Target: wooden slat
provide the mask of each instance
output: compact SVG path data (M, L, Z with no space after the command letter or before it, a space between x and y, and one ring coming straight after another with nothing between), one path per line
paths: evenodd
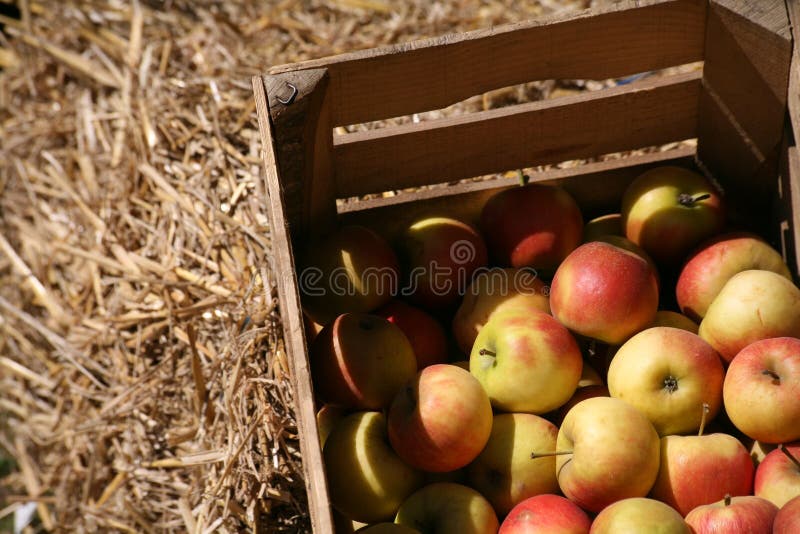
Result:
M343 135L334 137L334 157L338 194L340 198L444 182L513 169L588 157L695 137L701 72L691 72L549 101L537 102L433 121Z
M790 233L793 239L793 242L796 280L800 281L800 153L797 147L790 147L788 150L788 160L787 171L790 190L789 196L791 204L790 218L789 222L791 229Z
M485 30L452 35L272 68L272 74L314 68L329 68L333 91L334 125L347 125L441 108L486 91L533 80L582 78L601 79L623 76L702 60L706 6L705 0L625 0L605 9L502 26Z
M786 0L786 4L789 15L793 37L793 49L792 62L790 68L789 88L787 105L789 113L795 143L800 143L800 1L796 0Z
M499 191L518 186L517 178L499 178L492 180L461 184L387 197L343 204L339 209L341 221L345 224L361 224L375 229L391 240L413 221L424 217L437 216L452 217L478 226L481 210L488 199ZM650 168L663 165L676 165L689 168L693 166L695 151L693 147L683 147L666 151L631 156L619 159L588 164L568 169L556 169L534 173L530 178L531 182L557 184L566 189L576 200L581 207L584 217L588 218L618 211L621 198L626 187L634 178Z
M253 85L262 144L265 172L265 184L269 201L270 226L274 258L273 271L276 275L286 351L290 365L291 378L294 389L295 413L297 420L310 516L313 528L316 533L330 534L334 532L323 462L320 448L309 365L307 355L303 320L293 258L289 228L285 206L287 201L283 193L278 171L275 142L270 123L270 110L262 77L253 77Z

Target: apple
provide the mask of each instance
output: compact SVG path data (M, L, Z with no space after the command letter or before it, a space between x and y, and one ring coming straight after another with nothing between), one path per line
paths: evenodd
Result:
M336 424L348 414L347 410L340 406L329 404L325 404L318 411L316 416L320 446L323 447L328 436Z
M708 308L730 278L740 272L748 270L763 270L775 272L791 281L791 274L780 253L774 249L759 237L753 234L739 232L724 234L704 243L688 258L681 271L676 287L677 302L683 313L699 322L706 315Z
M800 441L787 445L781 445L776 449L769 453L759 465L756 471L754 484L755 495L767 499L780 508L792 499L800 495Z
M298 280L305 313L314 321L325 325L344 312L365 313L375 310L390 300L398 288L399 271L397 257L387 242L372 230L356 225L342 226L332 234L311 242L301 254L298 272Z
M393 523L384 522L364 527L356 531L357 534L420 534L417 530L410 527Z
M571 408L580 402L589 398L598 397L609 397L610 395L607 387L603 384L597 384L580 387L580 381L579 386L569 401L559 408L554 419L557 424L561 424L564 418Z
M470 283L474 272L478 269L487 266L488 260L486 246L482 237L475 228L464 222L446 217L433 217L417 221L409 225L402 233L396 243L396 248L404 276L404 286L401 293L417 305L430 310L445 310L455 306L466 288Z
M761 340L749 345L733 358L728 368L723 384L723 398L726 411L731 421L738 429L751 438L767 443L782 443L800 439L800 354L800 339L784 337Z
M303 315L306 339L308 343L312 342L324 327L325 326L315 322L306 312Z
M696 245L721 231L726 220L721 195L711 182L703 176L687 169L673 166L663 166L646 171L630 184L623 195L621 214L625 236L648 252L659 265L671 266L679 264Z
M437 472L453 471L467 465L475 459L488 441L492 425L492 412L489 398L479 382L468 372L454 365L436 364L422 369L396 396L391 404L388 416L388 427L390 442L400 457L410 465L426 471Z
M608 388L611 396L625 400L648 417L660 435L677 434L695 431L700 427L701 419L704 415L703 405L707 403L709 410L708 417L713 420L722 405L722 389L725 371L718 355L711 346L698 336L684 330L668 327L653 327L636 334L619 348L610 364L607 377Z
M778 445L761 442L744 436L742 442L748 448L751 458L757 467L764 459L768 453L775 449Z
M487 498L500 516L504 516L518 503L525 499L539 494L554 493L558 491L558 484L555 467L555 456L536 459L530 459L531 449L542 450L555 450L558 428L547 420L533 414L495 414L489 439L481 454L468 466L469 484Z
M781 507L775 518L773 526L773 534L795 534L800 532L800 496L792 499Z
M329 493L333 506L350 519L367 523L390 520L407 497L421 486L423 481L422 473L403 462L389 445L386 430L386 419L380 412L359 412L350 415L341 420L330 433L323 449L323 456L329 488Z
M462 485L449 483L439 483L426 486L412 494L401 506L395 519L395 523L413 528L423 534L493 534L497 532L499 524L496 514L491 505L482 495L473 489Z
M710 305L700 325L699 335L713 346L727 362L748 345L759 340L785 336L800 337L800 289L781 275L770 271L756 270L749 270L738 273L731 277Z
M596 339L612 345L621 343L653 321L658 307L658 285L655 273L649 263L639 255L604 242L592 242L580 246L571 253L558 268L551 284L550 303L553 315L569 329L581 335Z
M588 534L591 525L591 521L585 512L576 505L562 496L549 494L543 494L526 499L515 506L509 513L501 525L498 534Z
M642 248L623 236L613 235L604 235L592 240L608 243L628 251L632 252L645 259L650 265L656 277L657 281L659 280L658 272L658 268L656 264L647 252Z
M723 500L710 504L699 506L688 513L685 519L695 534L741 533L754 534L772 534L773 522L778 510L776 506L765 499L755 496L742 496L734 497L726 496Z
M691 534L689 527L680 514L668 505L662 502L648 498L637 497L620 500L603 509L594 520L591 526L590 534L611 534L657 532L661 534Z
M609 235L623 236L624 232L622 225L622 221L621 214L617 213L613 213L594 218L586 223L583 230L583 242L597 241L599 237Z
M564 258L580 244L582 238L583 220L579 207L569 193L559 187L536 184L529 184L499 192L489 199L481 212L481 230L489 239L490 251L495 263L503 266L520 267L533 267L546 276L552 274Z
M578 383L578 388L581 388L589 386L601 385L605 385L602 379L596 370L592 366L588 364L584 361L582 369L581 376Z
M501 411L543 414L561 406L572 396L580 379L583 362L579 347L569 331L551 316L539 311L524 312L513 310L495 314L478 334L470 358L470 371L478 380L488 394L494 408Z
M416 360L410 343L399 327L380 317L366 314L347 313L340 316L322 330L313 343L310 350L310 367L315 390L324 401L353 409L378 410L387 407L398 391L415 375L417 368Z
M400 328L409 340L416 358L418 370L436 363L446 363L448 354L447 341L444 329L436 319L424 311L399 300L393 300L373 313L383 317Z
M654 320L649 326L650 327L663 326L677 328L690 332L694 334L698 334L699 325L686 316L676 312L664 310L659 310L656 314Z
M650 497L669 504L684 516L698 506L712 503L724 498L726 494L736 496L752 494L754 466L747 450L741 442L734 437L724 433L715 433L706 435L692 436L669 435L661 438L661 463L657 479L650 493Z
M658 474L660 457L659 437L649 420L637 410L622 400L608 397L594 397L578 403L566 415L558 433L556 452L557 457L556 466L559 485L565 496L586 510L598 512L613 502L631 497L643 497L649 492ZM543 453L539 451L532 451L534 459Z
M548 289L536 272L529 268L493 268L478 271L466 292L452 322L453 335L459 347L464 354L469 354L479 332L494 313L515 309L534 310L550 313Z

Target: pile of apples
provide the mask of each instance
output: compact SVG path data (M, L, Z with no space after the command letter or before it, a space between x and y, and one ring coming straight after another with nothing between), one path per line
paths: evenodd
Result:
M800 294L781 255L759 236L729 229L722 194L704 175L672 166L650 169L631 183L622 200L620 212L585 222L579 206L564 189L529 182L497 193L484 206L478 227L443 216L417 220L389 243L372 229L346 225L305 247L298 270L310 347L310 369L319 408L318 421L331 502L344 532L363 522L360 532L485 534L670 532L797 534L800 529Z

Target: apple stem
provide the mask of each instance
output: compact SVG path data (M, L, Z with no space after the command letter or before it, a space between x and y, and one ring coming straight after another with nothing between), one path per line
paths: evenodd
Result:
M765 369L762 371L762 375L769 376L774 380L780 381L780 376L776 373L773 371L769 369Z
M492 357L496 357L496 353L487 349L481 349L478 353L482 356L487 355Z
M708 193L704 193L696 196L686 193L681 193L678 198L679 203L683 206L690 207L699 201L707 199L712 196Z
M702 412L698 436L702 436L704 431L706 420L707 415L710 410L709 404L704 402L702 405Z
M799 460L786 448L784 444L779 444L777 448L786 455L794 464L799 470L800 468L800 460Z
M520 169L519 171L518 169L519 182L520 186L524 186L528 184L530 179L531 178L527 175Z
M554 451L550 452L540 453L532 452L530 456L532 460L539 458L555 456L573 454L573 451Z
M726 494L724 498L724 502L725 506L729 506L731 504L732 498L730 494Z

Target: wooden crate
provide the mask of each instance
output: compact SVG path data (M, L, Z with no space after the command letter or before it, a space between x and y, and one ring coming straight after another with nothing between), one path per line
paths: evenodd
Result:
M316 231L340 222L365 224L389 235L413 217L429 213L444 213L474 222L488 196L516 180L499 178L346 203L337 209L337 199L449 182L492 173L602 155L695 138L698 146L634 155L573 168L535 173L531 181L559 183L572 193L587 215L616 210L624 187L645 168L662 164L697 165L718 180L727 192L735 221L761 233L781 249L796 275L800 259L800 157L794 140L800 138L800 51L792 38L791 23L800 24L800 0L642 0L559 18L544 19L276 67L252 80L263 144L273 246L285 340L293 380L310 513L315 533L334 531L315 418L315 411L293 251ZM614 78L701 61L702 69L666 76L653 76L636 83L551 100L355 133L334 134L333 128L442 108L487 91L535 80Z

